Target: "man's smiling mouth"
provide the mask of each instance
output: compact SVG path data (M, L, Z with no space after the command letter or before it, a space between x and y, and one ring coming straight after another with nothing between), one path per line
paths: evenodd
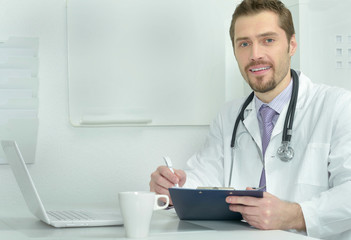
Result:
M267 67L253 68L249 70L252 72L256 72L270 69L272 67L268 66Z

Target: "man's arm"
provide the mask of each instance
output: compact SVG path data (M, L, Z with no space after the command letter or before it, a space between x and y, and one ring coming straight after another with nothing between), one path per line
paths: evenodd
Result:
M251 225L259 229L268 230L278 229L282 230L295 229L299 231L306 231L306 227L302 210L299 204L283 201L273 195L269 193L265 192L263 198L247 197L230 196L226 198L227 203L230 203L230 211L240 212L242 215L244 220L248 222Z
M228 203L234 204L231 208L232 210L242 212L245 219L249 219L249 223L263 229L268 226L272 229L287 229L291 228L299 230L305 229L308 236L319 238L325 238L334 237L341 233L347 236L351 236L351 146L351 125L349 121L351 118L351 94L344 91L333 89L332 96L328 96L326 102L334 104L326 105L324 113L331 117L323 117L324 121L332 122L332 128L324 129L331 132L330 149L327 141L325 141L328 160L328 172L322 172L319 174L328 174L328 180L329 188L322 191L316 191L315 197L296 203L291 203L282 201L268 193L265 194L262 205L255 204L253 208L260 205L260 211L256 209L255 214L259 217L253 218L248 210L250 206L247 199L227 199ZM281 226L274 221L281 221ZM244 204L241 208L236 204ZM294 217L294 210L298 214ZM264 203L267 199L270 204ZM311 190L316 189L315 185ZM271 217L264 216L264 214L268 215ZM244 203L238 202L243 200Z

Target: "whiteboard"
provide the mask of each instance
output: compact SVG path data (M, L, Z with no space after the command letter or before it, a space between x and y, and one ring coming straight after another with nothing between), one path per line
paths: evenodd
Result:
M156 126L169 125L208 125L212 120L225 100L225 38L228 34L215 0L67 0L68 75L70 121L73 126L95 126L146 125Z

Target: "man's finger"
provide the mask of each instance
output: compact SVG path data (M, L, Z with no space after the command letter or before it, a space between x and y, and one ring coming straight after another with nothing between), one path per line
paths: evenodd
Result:
M256 216L258 215L258 211L257 207L248 206L242 205L231 205L230 204L229 209L234 212L238 212L242 214L242 215L249 216Z
M171 188L174 184L178 184L179 180L178 176L172 172L169 168L165 166L162 166L158 168L158 170L161 176L162 176L168 180L168 181L172 183L172 186L170 186Z
M258 206L261 199L254 197L236 196L229 196L226 198L226 202L230 204L236 204L248 206Z

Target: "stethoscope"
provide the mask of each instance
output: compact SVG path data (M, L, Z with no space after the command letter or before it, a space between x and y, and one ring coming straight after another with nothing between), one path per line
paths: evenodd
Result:
M277 156L284 162L288 162L292 160L294 156L294 149L290 145L291 140L293 123L297 100L298 96L299 82L299 78L296 72L291 68L291 73L293 80L293 86L291 98L288 108L284 124L281 146L277 149ZM244 114L245 110L250 103L254 97L254 92L252 92L244 102L235 122L235 123L230 146L233 151L236 139L236 135L237 131L240 121L244 121ZM230 174L229 184L230 186L232 174L234 161L233 156L233 152L232 150L231 169Z

